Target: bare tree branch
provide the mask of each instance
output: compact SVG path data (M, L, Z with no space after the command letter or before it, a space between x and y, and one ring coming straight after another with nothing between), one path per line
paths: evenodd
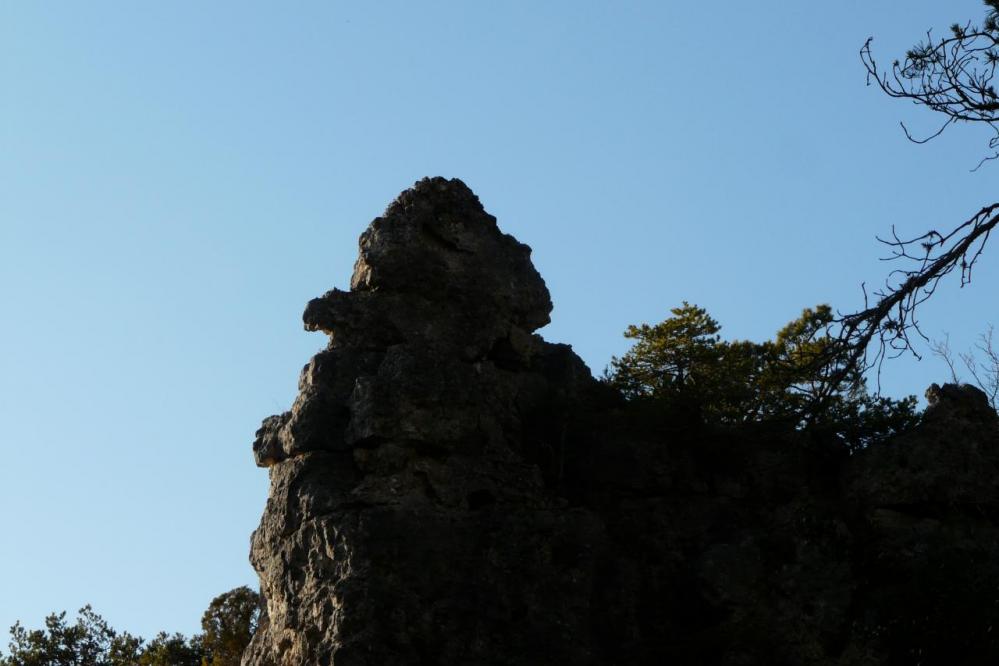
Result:
M950 347L936 345L920 330L919 307L935 294L943 278L955 272L960 275L960 288L970 283L975 267L993 230L999 225L999 201L985 206L944 234L933 228L916 237L900 236L893 225L890 237L877 239L890 250L884 261L895 262L882 287L870 294L864 284L864 309L837 317L826 332L835 340L822 359L816 359L824 385L817 393L810 412L817 415L835 392L872 369L876 369L879 389L883 360L907 353L920 357L912 342L917 336L930 343L930 350L946 359L954 378L958 377ZM936 38L928 31L925 41L908 50L903 61L895 60L888 71L880 69L871 51L872 38L867 39L859 54L866 69L868 86L874 83L889 97L906 99L943 115L945 121L934 131L922 138L915 137L903 122L901 126L907 138L916 144L930 141L958 122L985 124L993 133L988 145L992 153L980 161L975 170L988 161L999 158L999 96L993 83L999 63L999 0L986 0L989 10L982 24L951 25L949 37ZM973 364L961 357L994 403L999 391L999 353L992 344L991 332L978 348L987 357L986 365Z
M999 350L994 345L994 326L990 325L985 333L981 334L976 350L983 355L983 360L978 360L976 353L972 351L961 355L962 360L968 369L978 387L982 389L988 397L991 406L995 409L999 406L999 367Z
M963 364L970 374L973 381L986 395L993 409L999 408L999 352L994 343L994 326L990 324L985 333L980 335L978 342L972 350L958 355ZM931 351L945 362L950 370L952 381L956 383L962 383L957 373L956 364L949 342L949 336L945 335L944 341L933 340L930 345Z
M909 352L919 356L912 344L912 333L928 340L919 328L918 307L934 294L943 278L959 269L961 287L970 284L974 267L980 258L990 234L999 222L999 203L994 203L981 209L970 218L945 234L932 230L914 238L906 239L900 238L893 227L891 239L878 239L889 248L891 253L885 260L901 262L902 266L891 271L884 287L874 293L877 302L870 306L865 289L865 308L858 312L840 316L836 321L840 344L849 350L850 358L866 369L880 367L881 361Z
M918 316L919 306L935 294L943 278L958 271L961 288L971 282L973 271L993 230L999 223L999 202L987 205L945 234L933 229L914 237L900 236L893 225L889 238L878 238L890 251L885 261L896 262L881 288L870 295L864 285L864 308L854 313L839 315L829 331L837 340L834 353L823 361L836 370L830 374L830 388L847 377L847 373L877 369L879 381L883 360L907 353L920 357L913 344L915 335L931 343L930 350L945 358L955 378L956 373L949 347L936 346L921 331ZM999 64L999 0L986 0L989 9L982 24L951 25L949 36L937 38L927 31L926 40L909 50L903 60L895 60L888 71L880 69L872 53L870 37L859 52L866 70L868 85L875 83L887 96L909 100L943 115L945 120L936 130L921 139L914 136L903 122L902 129L909 140L919 144L934 139L956 122L984 124L993 131L988 147L993 151L976 166L999 157L999 96L993 84Z
M987 125L992 131L989 147L993 154L981 162L999 157L999 96L993 83L999 63L999 22L993 9L980 27L971 23L951 25L949 37L937 38L927 31L926 39L908 51L903 60L895 60L888 71L881 70L871 51L872 37L867 40L859 54L867 72L868 86L874 81L889 97L907 99L945 116L945 121L938 129L922 138L916 138L903 122L902 128L907 138L915 143L924 143L935 138L951 125L960 121Z
M929 347L932 353L945 362L951 375L951 379L954 384L959 384L961 381L957 373L955 360L949 342L949 335L945 335L944 341L934 340L929 343Z

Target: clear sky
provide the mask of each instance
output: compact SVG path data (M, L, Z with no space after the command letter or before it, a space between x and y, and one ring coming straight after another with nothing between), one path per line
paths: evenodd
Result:
M896 224L904 233L951 226L992 200L999 164L968 172L986 152L986 134L960 126L926 147L907 144L896 123L932 130L932 115L867 88L857 52L868 35L886 64L931 28L983 16L976 1L713 2L575 0L308 2L89 2L7 2L0 5L0 496L0 630L19 619L38 627L47 612L90 604L117 628L149 636L161 629L192 633L212 596L257 579L247 562L248 540L266 501L267 473L253 466L250 444L262 418L290 407L300 368L326 340L302 330L300 315L308 299L348 282L360 233L397 193L425 175L461 177L509 232L530 245L556 305L546 338L570 343L597 373L628 346L620 334L629 323L660 321L684 299L706 307L730 338L765 339L811 304L826 302L845 311L862 305L860 282L879 283L887 271L874 237ZM955 348L967 348L990 321L998 323L999 246L988 249L971 288L945 287L921 317L928 334L950 332ZM947 377L939 363L900 360L885 367L884 389L893 396L916 393Z

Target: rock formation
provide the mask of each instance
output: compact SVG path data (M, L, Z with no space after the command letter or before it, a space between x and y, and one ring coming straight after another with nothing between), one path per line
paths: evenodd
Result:
M596 380L568 346L549 344L533 332L549 321L551 298L524 245L502 232L464 183L434 177L401 194L363 234L349 292L333 290L307 304L305 328L329 334L330 344L305 366L292 410L264 420L253 446L256 462L270 470L270 497L250 549L267 609L242 663L247 666L317 664L337 666L451 665L774 664L931 664L944 653L954 663L993 663L999 652L999 496L999 430L994 413L969 389L939 386L923 425L898 440L854 455L823 437L764 426L728 430L706 427L692 413L636 417L616 395Z
M586 604L588 570L564 566L558 543L575 546L602 539L599 525L547 491L537 458L559 455L545 435L592 384L588 370L567 347L547 344L531 332L548 322L552 305L546 285L530 263L530 249L502 232L464 183L439 179L424 180L402 195L363 233L349 292L333 290L307 304L305 327L330 334L330 344L302 370L299 396L290 412L265 420L253 448L258 463L271 469L271 491L263 521L253 538L252 560L260 575L269 618L248 652L246 663L325 664L503 663L500 655L529 661L555 641L560 656L585 661L589 618L577 611Z

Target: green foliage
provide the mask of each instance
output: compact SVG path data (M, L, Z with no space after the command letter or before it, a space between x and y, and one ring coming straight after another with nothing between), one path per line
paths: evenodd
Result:
M623 359L613 358L614 371L611 382L630 398L651 396L659 397L701 390L715 380L720 358L718 347L720 326L702 309L684 302L683 307L671 309L674 316L654 326L646 324L629 326L624 336L637 341Z
M202 618L203 633L189 639L178 633L171 635L162 632L146 645L144 640L126 633L118 633L88 605L80 610L75 623L68 624L65 612L49 615L45 620L45 629L28 630L19 622L10 628L9 655L0 655L0 666L238 666L241 656L256 628L259 616L259 594L244 586L225 593L214 598Z
M216 597L204 614L202 620L204 657L202 666L238 666L242 654L256 629L259 617L260 601L259 595L247 587L243 586Z
M136 663L140 666L201 666L203 657L203 650L199 636L192 637L189 642L182 634L177 633L170 635L161 631L146 647L142 652Z
M0 666L134 666L142 641L126 633L119 635L88 605L81 609L74 624L67 623L65 612L49 615L45 620L45 630L28 630L18 622L10 630L9 656L0 658Z
M915 398L896 401L869 394L860 370L852 366L849 356L828 333L834 314L827 304L804 310L800 316L778 331L774 339L760 343L745 341L721 341L719 324L704 309L687 303L671 310L672 316L657 325L629 326L624 335L636 343L622 358L613 358L606 380L632 401L651 401L673 406L695 407L707 422L726 424L782 420L798 427L820 427L833 432L852 447L861 447L915 424Z

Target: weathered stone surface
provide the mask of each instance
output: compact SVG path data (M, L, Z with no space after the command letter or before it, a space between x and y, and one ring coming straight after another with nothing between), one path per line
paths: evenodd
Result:
M965 506L985 506L999 510L999 418L989 405L986 395L973 386L946 384L942 387L934 384L927 391L928 407L924 413L922 427L895 440L892 446L878 447L867 452L857 464L849 478L851 494L866 505L882 507L895 507L937 505L944 507Z
M926 392L929 404L920 427L884 445L867 450L855 460L845 476L848 500L856 507L854 532L864 537L852 553L860 567L858 603L864 614L858 613L856 637L878 638L867 642L881 648L882 663L983 664L999 662L999 508L999 419L980 390L968 385L934 385Z
M548 651L559 663L592 661L586 605L599 564L594 553L605 538L603 522L585 511L573 510L546 487L540 458L551 467L557 449L543 430L558 428L569 406L594 387L589 372L567 347L549 345L530 333L548 322L551 303L547 289L530 262L530 248L503 234L463 182L425 179L399 197L363 234L350 292L334 290L308 304L304 317L307 329L327 331L332 341L302 371L299 396L289 412L265 419L253 447L257 463L270 468L271 492L261 526L254 534L251 557L267 602L267 619L244 658L246 664L308 664L527 663Z
M307 304L305 328L329 333L331 343L302 369L299 395L288 412L264 420L252 448L258 465L269 468L271 487L262 522L252 537L251 560L259 575L267 612L243 659L244 666L319 664L338 666L523 664L559 666L669 664L779 665L997 663L999 657L999 436L996 415L972 388L935 386L921 427L852 456L836 443L776 426L708 428L693 413L639 414L602 386L568 346L548 344L533 332L548 321L552 302L525 246L503 234L463 182L434 177L405 192L363 233L350 291L333 290Z

